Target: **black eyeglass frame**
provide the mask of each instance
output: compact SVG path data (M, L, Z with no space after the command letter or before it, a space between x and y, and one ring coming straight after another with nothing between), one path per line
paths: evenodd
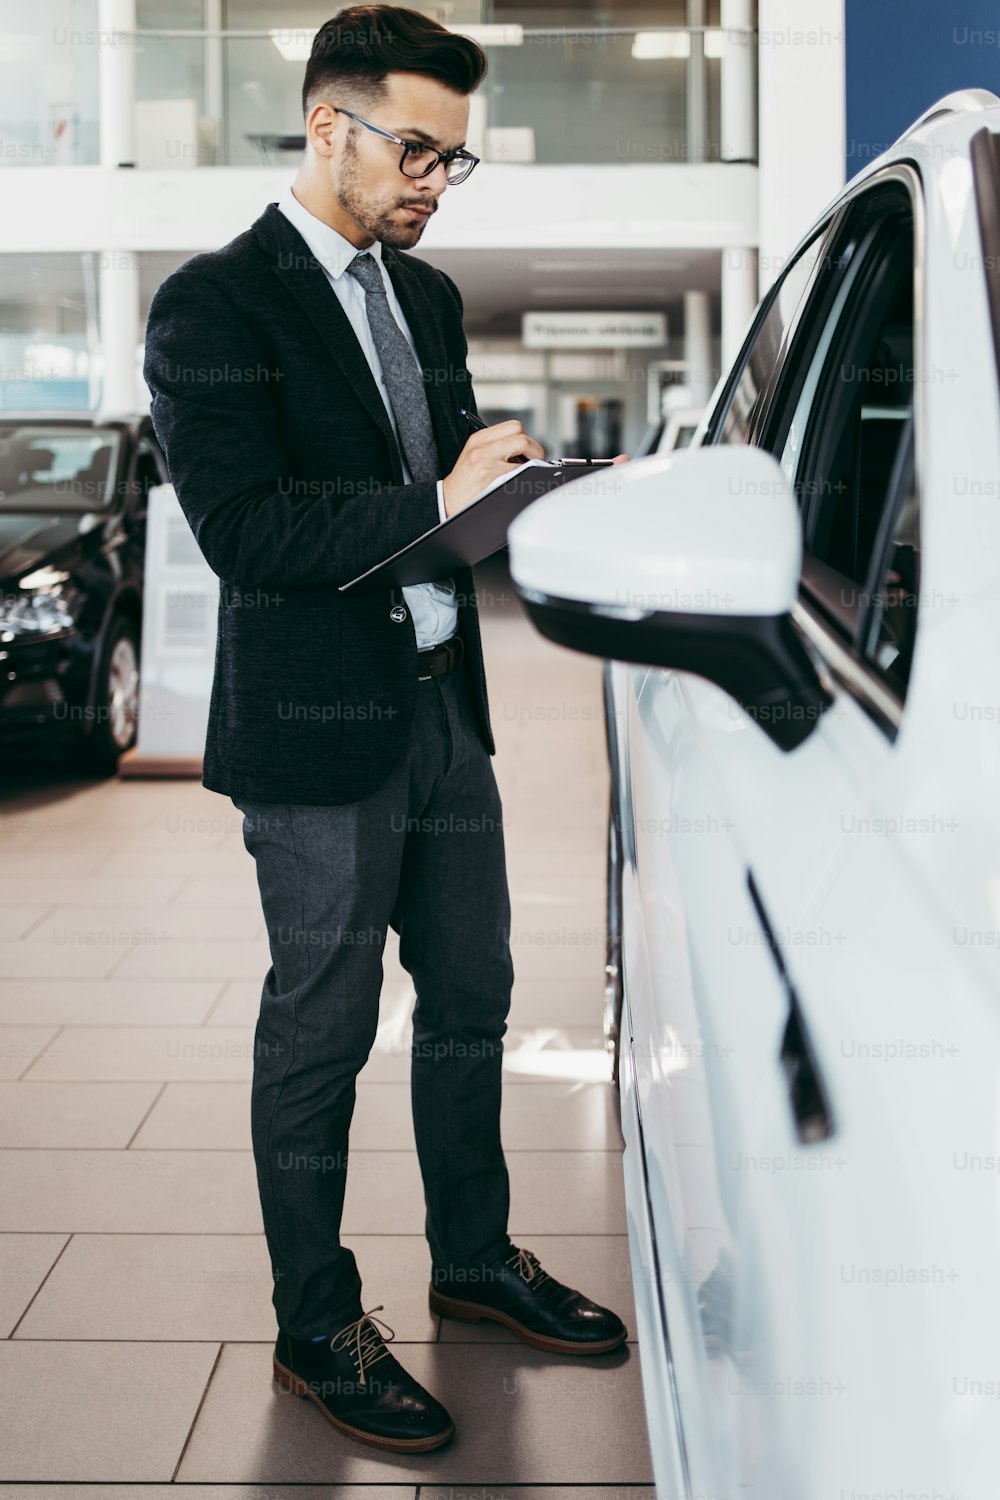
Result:
M459 185L466 180L481 159L463 148L457 148L444 152L439 152L434 148L423 143L406 141L352 112L343 108L334 106L335 112L344 114L370 131L379 135L402 147L399 169L410 180L417 180L431 174L444 161L446 170L453 160L462 160L471 163L467 172L455 182L450 182L449 185ZM434 153L435 159L434 164L417 175L406 172L404 164L408 155L429 150Z

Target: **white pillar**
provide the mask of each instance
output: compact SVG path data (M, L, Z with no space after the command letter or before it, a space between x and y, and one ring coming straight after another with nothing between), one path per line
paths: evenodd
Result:
M715 384L711 363L711 307L709 294L701 291L689 291L684 293L684 356L687 367L687 381L691 394L692 405L705 405Z
M756 161L755 78L755 44L752 0L721 0L721 22L724 46L721 65L720 132L720 159L729 162Z
M844 0L809 0L807 26L804 22L802 0L759 0L759 211L760 289L767 289L812 221L843 185L845 177L845 39Z
M730 247L722 251L721 264L721 361L723 369L728 369L738 353L745 333L758 301L757 252L751 247Z
M202 165L201 146L206 145L211 153L208 164L220 165L225 162L228 145L226 137L226 116L224 82L223 40L218 34L206 36L203 49L204 87L202 130L207 138L198 142L199 148L195 164ZM207 32L218 33L224 28L223 0L204 0L204 24Z
M707 157L707 85L703 29L694 29L689 32L689 56L687 64L686 98L687 161L703 163ZM686 0L686 25L691 28L702 28L706 23L706 0Z
M101 167L135 166L135 63L136 49L133 35L135 28L135 0L99 0L98 11L99 51L100 161Z
M140 337L139 318L139 285L138 256L133 252L114 250L100 253L99 261L99 329L104 371L100 406L105 414L134 412L139 402L139 379L137 371L137 349Z

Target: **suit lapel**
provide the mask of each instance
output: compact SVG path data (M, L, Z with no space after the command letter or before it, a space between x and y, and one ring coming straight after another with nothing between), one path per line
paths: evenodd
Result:
M303 309L350 386L387 439L398 484L402 482L398 449L386 409L370 368L339 299L330 288L325 273L296 229L272 202L253 226L261 245L274 257L273 269L279 280ZM383 247L383 260L415 341L423 370L428 372L425 389L443 473L450 471L464 443L447 376L448 360L439 320L415 269L389 247Z
M282 284L300 305L340 369L348 384L382 432L389 446L397 483L402 482L397 445L385 406L366 358L348 319L322 268L296 230L274 205L256 223L262 240L275 256L273 270Z

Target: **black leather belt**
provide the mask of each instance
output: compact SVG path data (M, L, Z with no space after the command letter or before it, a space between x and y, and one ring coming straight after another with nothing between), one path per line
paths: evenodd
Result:
M443 675L451 671L462 662L464 653L464 643L461 635L455 635L448 640L432 647L422 649L417 651L418 680L427 680L431 677Z

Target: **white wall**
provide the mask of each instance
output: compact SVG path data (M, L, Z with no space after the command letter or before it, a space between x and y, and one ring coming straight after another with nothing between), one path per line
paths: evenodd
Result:
M676 165L522 166L483 164L466 185L449 193L426 237L426 249L536 247L720 248L755 243L758 168L742 165ZM243 231L294 177L295 165L284 168L210 168L188 171L106 171L98 167L23 167L3 174L4 205L0 252L193 250L216 248Z
M772 282L803 233L845 181L845 125L844 0L759 0L759 289L762 294Z

